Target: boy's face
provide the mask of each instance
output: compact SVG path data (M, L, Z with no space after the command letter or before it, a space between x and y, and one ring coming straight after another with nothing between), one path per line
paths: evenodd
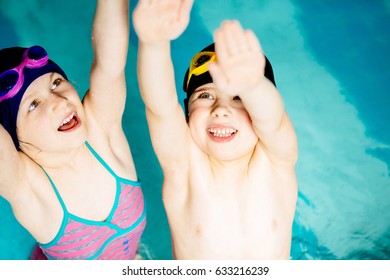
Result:
M76 147L85 141L87 136L83 106L77 93L73 86L58 73L48 73L36 79L27 89L21 101L17 119L17 133L21 150L29 155L33 155L39 152L55 152L72 147Z
M192 137L197 145L206 153L220 160L229 160L238 159L252 154L255 146L258 142L258 138L253 129L251 119L238 96L234 97L225 95L219 92L213 83L208 83L197 88L191 96L189 100L189 126Z

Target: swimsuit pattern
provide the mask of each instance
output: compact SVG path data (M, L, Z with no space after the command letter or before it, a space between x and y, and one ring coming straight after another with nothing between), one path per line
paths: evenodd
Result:
M141 236L146 226L146 213L143 194L141 188L141 183L125 179L117 176L101 157L96 153L90 145L86 142L87 147L97 159L116 179L116 198L112 209L107 219L101 222L85 219L69 213L56 187L45 171L63 209L64 213L62 224L56 236L51 242L44 244L38 243L44 253L48 259L108 259L112 260L117 259L134 259L137 251Z

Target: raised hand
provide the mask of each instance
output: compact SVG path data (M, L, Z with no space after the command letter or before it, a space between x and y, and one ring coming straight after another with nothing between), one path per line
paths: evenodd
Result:
M133 24L139 39L144 42L151 43L170 40L174 40L183 33L189 23L190 13L194 0L139 0L133 14Z
M210 73L216 86L223 92L230 95L238 95L243 92L250 89L255 86L264 74L265 60L259 41L255 35L251 30L244 30L238 21L224 21L219 29L216 30L214 36L215 44L215 48L217 55L217 61L208 65Z

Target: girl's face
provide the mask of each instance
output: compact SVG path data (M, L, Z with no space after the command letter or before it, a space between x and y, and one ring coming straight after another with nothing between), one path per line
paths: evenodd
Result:
M251 120L249 115L238 96L233 97L225 95L219 92L212 82L198 87L189 99L189 126L192 137L197 145L206 153L220 160L232 160L251 155L258 141L258 138L253 129Z
M82 104L77 92L70 83L57 73L48 73L37 78L27 89L21 101L17 119L17 134L20 145L20 149L28 155L33 155L40 152L59 152L70 148L74 148L85 142L87 138L87 133L84 112Z

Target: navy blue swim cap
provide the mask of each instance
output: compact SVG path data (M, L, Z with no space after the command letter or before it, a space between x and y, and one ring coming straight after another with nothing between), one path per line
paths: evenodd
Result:
M189 68L188 68L185 74L183 82L183 89L185 93L186 91L187 97L184 101L185 111L187 117L188 115L188 101L190 97L195 90L202 85L213 82L212 78L208 71L204 73L197 76L196 75L192 75L189 82L188 81L188 86L187 88L187 83L189 72ZM264 71L264 76L267 77L276 87L272 66L267 57L265 55L266 63ZM199 52L215 52L215 48L214 43L213 43L203 49Z
M16 131L16 126L19 107L24 94L29 85L36 79L45 74L53 72L58 73L67 79L65 72L55 63L49 59L46 65L32 69L24 67L23 71L24 79L23 84L19 91L11 98L0 101L0 124L7 130L11 137L17 150L20 150L19 143ZM18 66L22 63L23 55L27 48L17 47L11 47L11 48L0 49L0 75L8 70ZM3 85L0 84L1 89Z

